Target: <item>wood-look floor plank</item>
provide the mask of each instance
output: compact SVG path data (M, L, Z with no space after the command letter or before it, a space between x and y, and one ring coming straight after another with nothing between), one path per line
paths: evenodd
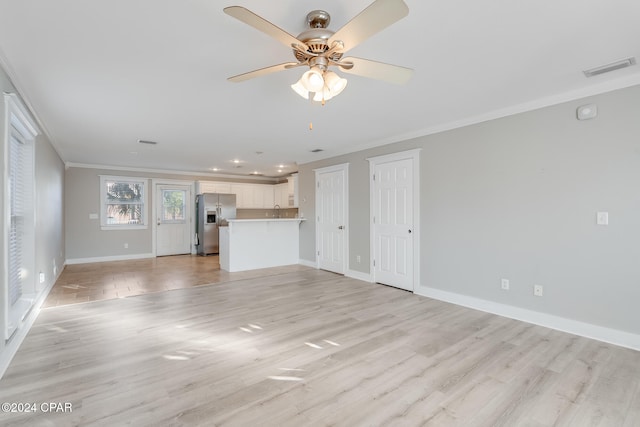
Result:
M0 414L0 425L111 426L115 425L154 426L379 426L637 426L640 419L640 353L584 338L421 297L402 291L300 266L294 266L235 274L220 274L207 258L179 257L164 260L106 263L65 270L50 305L41 313L0 383L0 402L71 402L72 413ZM96 295L102 296L82 305L68 303ZM114 298L121 289L136 296Z

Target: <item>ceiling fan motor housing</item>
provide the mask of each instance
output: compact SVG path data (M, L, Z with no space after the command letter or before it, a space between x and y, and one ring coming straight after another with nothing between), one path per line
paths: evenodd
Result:
M308 48L308 52L316 55L320 55L329 50L328 40L333 36L334 32L326 28L330 22L330 16L328 12L321 10L313 10L307 16L306 21L310 28L297 36L297 39L305 43ZM298 50L294 49L293 51L296 58L299 62L305 62L309 60L309 56ZM342 56L341 52L334 52L329 56L332 61L339 61Z

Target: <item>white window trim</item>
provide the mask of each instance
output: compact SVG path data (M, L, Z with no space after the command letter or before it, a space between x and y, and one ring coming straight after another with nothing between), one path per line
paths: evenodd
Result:
M5 113L4 119L5 123L3 171L4 186L3 191L3 201L4 215L3 234L4 255L2 261L2 269L5 275L3 279L4 285L0 290L5 294L4 318L0 323L4 323L3 334L5 340L9 340L14 333L21 327L25 316L31 308L34 298L33 289L24 289L23 295L13 308L9 307L7 272L9 260L9 253L8 238L11 220L11 209L10 192L8 188L9 182L9 157L8 152L12 126L16 128L21 135L32 145L33 152L32 163L32 170L35 171L35 138L42 133L25 106L16 94L4 93ZM24 252L26 257L33 257L35 253L35 240L32 235L35 230L35 178L32 183L33 187L32 214L29 224L31 228L30 235L24 242L27 246ZM28 280L34 281L34 258L26 266Z
M150 186L148 178L105 175L99 175L100 179L100 216L101 230L124 230L149 229L149 213L150 207L148 201L149 197L148 196ZM120 181L143 183L143 213L142 218L145 224L107 224L106 209L106 181L114 181Z

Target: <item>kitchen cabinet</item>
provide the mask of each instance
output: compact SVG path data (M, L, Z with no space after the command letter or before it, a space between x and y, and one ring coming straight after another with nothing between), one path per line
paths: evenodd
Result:
M274 204L274 185L264 184L252 184L253 200L253 208L263 208L272 209Z
M288 177L288 201L287 206L290 207L295 207L295 208L299 207L298 194L298 173L295 173Z
M274 185L274 205L278 204L281 208L285 208L289 207L289 183L282 183Z
M233 194L231 191L231 183L227 182L207 181L196 181L196 194L210 193L214 193Z
M231 193L236 195L236 208L249 208L253 201L253 196L250 188L246 184L236 183L232 183L230 186Z
M297 195L297 176L295 186L288 177L288 182L274 185L272 184L263 184L209 181L196 181L196 194L211 193L236 194L236 208L243 209L273 209L277 203L282 208L286 208L297 206L297 196L293 197L294 191Z
M274 186L269 184L232 183L230 187L231 194L236 194L236 207L242 209L272 209L274 200Z

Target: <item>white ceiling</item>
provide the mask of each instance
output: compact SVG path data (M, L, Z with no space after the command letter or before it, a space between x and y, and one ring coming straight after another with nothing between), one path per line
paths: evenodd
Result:
M242 0L225 2L194 0L0 0L0 59L15 84L34 111L65 163L205 172L216 166L224 173L248 174L256 170L267 176L284 175L303 163L584 96L640 83L640 65L587 79L581 71L632 56L640 60L640 1L636 0L493 0L407 1L410 15L351 50L348 55L410 67L416 72L408 84L401 86L342 73L350 81L344 92L323 107L306 102L289 88L305 70L300 67L240 83L229 83L226 77L294 59L290 50L266 35L222 13L223 6L242 5L294 35L305 30L305 14L314 9L324 9L332 15L331 29L336 30L370 4L371 0L277 1ZM139 139L157 141L155 146L138 144ZM233 169L233 159L239 159L243 168ZM277 172L279 163L288 165L282 173ZM318 147L326 151L314 154L309 151Z

